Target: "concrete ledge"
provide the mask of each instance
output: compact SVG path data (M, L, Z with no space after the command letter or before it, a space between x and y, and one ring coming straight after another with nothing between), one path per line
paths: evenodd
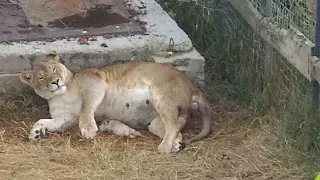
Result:
M194 48L192 51L184 53L179 54L169 58L153 56L153 60L158 63L168 63L172 65L179 70L183 72L199 86L204 86L204 74L203 76L204 68L204 59ZM73 54L59 54L67 67L72 70L75 71L92 67L99 67L112 64L119 63L119 61L123 62L127 61L131 61L131 56L125 53L120 55L123 57L102 53L92 53L88 54L78 53ZM19 79L19 73L10 73L5 74L0 74L0 87L2 92L11 93L15 93L23 91L32 92L31 88L23 84ZM26 62L25 67L32 67L32 63L28 65ZM36 60L41 60L41 58L38 58L32 62L36 64ZM34 57L30 56L28 58L32 59ZM27 56L24 56L26 60Z
M171 64L179 70L183 72L198 85L203 86L205 78L204 77L204 68L205 60L196 49L193 49L192 51L185 53L178 54L172 57L168 58L158 57L154 56L154 61L158 63L169 63Z
M123 36L108 39L102 36L95 37L96 41L90 41L88 45L80 45L77 38L57 40L53 42L38 41L14 43L10 44L0 44L0 87L8 92L18 92L27 88L20 81L18 77L18 73L32 68L43 55L49 53L54 50L61 56L67 67L73 70L78 70L93 67L99 67L113 64L120 61L130 61L141 57L137 56L135 52L143 51L143 49L150 47L157 52L167 50L170 38L173 38L175 43L174 49L179 52L171 58L157 57L153 57L154 61L162 63L171 63L180 70L185 71L190 78L198 82L203 81L203 74L204 58L194 49L191 41L183 30L179 28L175 21L171 19L167 13L163 11L160 5L152 0L133 0L128 3L132 3L134 7L138 8L142 2L146 7L147 14L138 16L142 22L146 22L146 27L147 35L141 35ZM104 43L107 47L100 45Z

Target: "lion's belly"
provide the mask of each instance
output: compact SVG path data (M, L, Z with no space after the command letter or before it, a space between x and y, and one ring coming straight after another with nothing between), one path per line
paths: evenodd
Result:
M122 122L128 125L133 128L137 128L139 129L147 126L154 118L157 114L152 104L152 99L151 94L148 88L143 87L143 88L132 89L128 89L119 91L108 91L105 96L103 100L96 113L96 117L103 117L109 119L117 120Z

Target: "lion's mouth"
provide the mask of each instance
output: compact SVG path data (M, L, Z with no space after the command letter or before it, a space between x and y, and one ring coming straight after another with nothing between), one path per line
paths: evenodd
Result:
M65 88L67 86L63 85L56 85L55 89L50 91L52 92L52 93Z

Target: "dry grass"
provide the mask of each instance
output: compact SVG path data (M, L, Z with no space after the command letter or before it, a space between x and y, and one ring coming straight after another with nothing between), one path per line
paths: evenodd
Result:
M253 114L249 111L235 105L218 94L210 99L214 100L213 109L215 117L214 133L207 139L194 143L179 154L169 155L162 155L157 153L157 146L161 141L147 132L141 132L148 137L130 140L107 134L99 134L95 141L88 141L81 138L77 129L61 134L52 134L39 142L30 142L26 139L28 131L33 122L40 118L48 117L47 106L42 106L43 101L35 96L2 97L0 121L0 179L130 179L202 179L247 180L252 179L256 180L263 179L302 179L300 167L290 162L284 162L275 155L284 150L267 145L266 140L274 139L269 132L261 127ZM185 133L196 133L190 127Z

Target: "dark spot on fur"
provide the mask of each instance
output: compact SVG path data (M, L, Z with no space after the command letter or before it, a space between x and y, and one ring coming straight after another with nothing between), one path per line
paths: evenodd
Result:
M107 43L103 43L99 46L104 47L109 47L105 44Z
M186 144L182 142L179 142L180 146L179 149L182 150L186 147Z
M146 103L147 104L151 103L150 102L147 98Z
M129 103L126 103L126 107L129 108Z

